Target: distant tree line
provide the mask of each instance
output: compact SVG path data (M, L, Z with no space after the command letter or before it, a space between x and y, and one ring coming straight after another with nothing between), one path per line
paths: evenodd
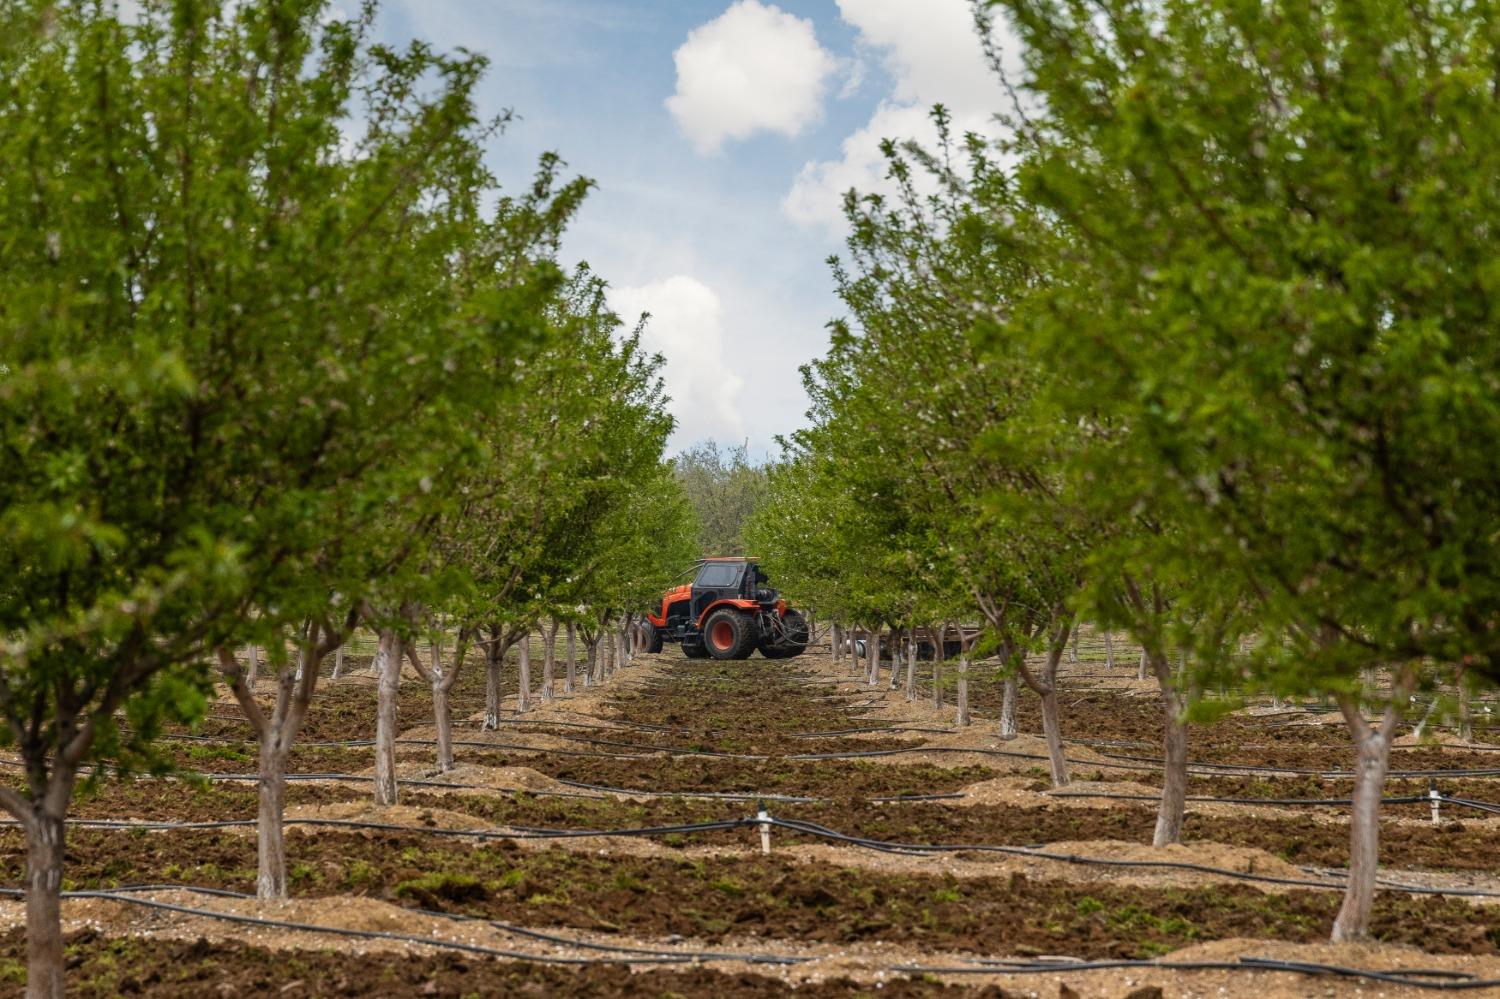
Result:
M698 547L702 557L754 554L746 549L743 533L744 524L765 496L767 485L767 466L751 459L747 442L722 446L710 438L679 453L672 461L677 480L696 513L698 525Z

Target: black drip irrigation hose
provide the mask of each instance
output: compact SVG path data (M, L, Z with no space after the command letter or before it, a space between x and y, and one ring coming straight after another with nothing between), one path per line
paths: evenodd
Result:
M105 899L157 910L233 923L288 931L313 933L361 939L387 940L517 961L577 966L609 964L681 964L729 960L784 966L805 962L810 958L706 952L679 952L597 945L489 921L421 910L413 912L464 921L482 921L503 930L576 948L606 950L619 955L606 957L570 957L514 951L434 937L380 930L362 930L209 910L146 898L136 897L135 892L154 890L177 890L209 894L219 897L250 898L246 895L189 886L158 885L122 890L61 891L63 899ZM0 896L24 897L24 889L0 887Z
M1182 971L1216 970L1274 972L1371 980L1411 988L1435 990L1470 990L1500 987L1500 979L1482 979L1465 972L1436 969L1399 969L1384 971L1311 962L1289 961L1244 955L1236 961L1170 961L1121 959L1100 961L1086 961L984 962L976 966L945 966L897 965L891 971L913 975L936 974L1022 975L1126 969Z
M905 733L955 734L956 729L913 726L867 726L831 731L790 733L787 737L800 739L831 738L862 734Z
M821 796L803 796L756 792L657 791L653 790L620 788L553 777L558 783L575 788L601 791L627 796L699 798L710 800L743 801L760 801L790 804L814 803L845 799L838 799ZM918 802L961 799L968 796L961 792L916 795L875 796L857 799L869 803Z
M990 844L915 844L891 842L846 834L809 821L777 818L768 815L711 822L614 830L567 830L530 827L509 827L511 831L485 830L459 830L429 827L416 827L352 820L318 819L286 819L286 824L337 827L484 839L550 839L681 834L769 826L883 852L913 854L988 852L1089 866L1180 870L1217 875L1237 880L1308 888L1333 889L1344 887L1337 882L1259 875L1190 862L1095 858L1050 852L1042 849ZM147 823L112 820L68 820L76 824L91 824L102 828L131 829L216 828L254 825L256 820L227 820L203 823ZM1475 889L1392 886L1392 890L1410 894L1500 898L1500 892Z
M399 833L418 833L444 837L486 840L523 839L558 839L624 836L638 837L718 831L757 825L757 818L741 818L698 823L613 830L567 830L520 826L486 829L459 829L431 826L410 826L370 821L307 817L283 819L283 826L310 826ZM258 819L229 819L194 822L180 821L143 821L75 818L66 820L68 825L80 828L159 831L172 830L206 830L257 826ZM16 819L0 819L0 827L20 825Z
M1449 803L1479 810L1494 814L1500 814L1500 806L1489 803L1480 802L1469 799L1439 795L1436 800L1445 803Z
M675 756L692 756L757 761L764 761L772 758L764 754L746 754L693 749L678 747L654 747L631 743L625 743L608 740L575 736L558 736L577 742L593 745L619 747L646 751L643 755L664 754ZM555 752L552 750L544 750L532 749L531 752ZM637 756L633 758L644 758Z
M732 952L685 952L666 949L594 942L478 916L414 907L403 907L407 911L424 916L447 919L456 922L478 922L507 933L583 950L665 957L685 957L706 961L731 960L788 965L807 962L812 958L758 955ZM117 894L176 891L242 900L254 899L253 895L219 888L174 884L144 884L119 886L94 891Z
M1223 763L1189 761L1187 767L1218 771L1243 772L1321 777L1327 779L1352 779L1357 776L1354 770L1319 770ZM1389 770L1386 776L1394 778L1450 777L1500 777L1500 768L1480 768L1475 769L1427 770ZM1139 763L1154 763L1154 758L1117 754L1101 754L1112 760L1121 760ZM1153 769L1162 769L1161 764L1156 764ZM1098 765L1090 762L1079 765Z
M782 795L762 792L711 792L678 790L663 791L617 787L553 777L556 783L581 790L577 792L519 787L511 788L425 778L396 778L397 785L446 790L482 791L497 795L516 794L538 797L555 797L599 801L611 800L611 795L630 797L658 797L737 801L772 801L780 803L813 803L848 799L813 796ZM371 783L375 777L333 772L317 773L285 773L282 779L287 782ZM868 803L907 803L963 799L968 796L962 792L874 796L856 799ZM259 782L257 773L183 772L164 776L169 780L201 780L211 782ZM21 766L14 761L0 759L0 765ZM597 791L605 793L589 794L581 791Z
M1043 849L987 844L911 844L876 840L842 833L811 822L769 817L765 820L747 820L750 825L759 821L809 835L883 852L913 854L987 852L1088 866L1180 870L1217 875L1243 881L1322 889L1339 889L1345 886L1337 881L1320 881L1255 874L1188 862L1099 858L1049 852ZM1390 889L1417 895L1446 895L1485 898L1500 898L1500 891L1453 888L1431 888L1423 886L1403 886Z
M923 746L890 749L787 755L781 759L796 761L819 761L869 758L917 753L971 754L1043 761L1049 759L1045 755L983 748ZM1325 779L1355 779L1356 771L1328 771L1188 761L1188 768L1232 775L1243 773L1263 774L1275 776L1310 776ZM1164 770L1163 764L1152 758L1104 754L1109 758L1103 761L1090 760L1072 761L1078 767L1155 773ZM1455 769L1451 770L1390 770L1386 776L1394 778L1417 778L1500 777L1500 769Z
M1122 868L1180 870L1221 876L1241 881L1320 889L1336 889L1344 887L1339 881L1302 879L1256 874L1189 862L1100 858L1050 852L1039 848L990 844L916 844L885 841L843 833L810 821L758 816L698 823L613 830L571 830L516 826L490 830L398 825L359 820L292 818L284 820L285 824L419 834L485 840L516 839L566 839L621 836L644 837L762 827L778 827L818 838L883 852L913 855L974 852L992 853L1087 866ZM165 830L231 828L257 825L254 819L195 822L138 822L103 819L69 819L68 824L84 828ZM1391 890L1418 895L1444 895L1500 899L1500 891L1391 885ZM16 820L4 820L0 825L16 825Z
M1255 805L1282 806L1347 806L1352 804L1352 799L1345 799L1222 797L1189 795L1183 799L1189 802L1218 803L1251 806ZM1160 801L1161 795L1115 794L1099 792L1046 792L1048 798L1097 799L1141 801ZM1431 800L1429 794L1381 798L1381 803L1386 805L1424 803Z

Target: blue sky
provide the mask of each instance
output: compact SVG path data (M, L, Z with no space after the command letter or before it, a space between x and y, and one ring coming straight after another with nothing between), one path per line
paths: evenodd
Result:
M965 0L391 0L384 0L378 29L387 42L419 37L443 48L462 47L488 55L492 65L480 92L484 112L515 111L517 120L492 143L491 164L506 185L524 184L542 151L556 151L575 172L599 184L564 244L565 263L586 260L613 285L612 304L629 320L642 309L654 314L646 342L666 357L665 377L679 424L674 449L713 435L721 441L748 440L756 454L774 453L773 437L801 425L806 404L797 369L826 347L825 323L840 312L825 259L841 248L838 196L846 187L877 188L882 179L874 149L880 137L925 137L925 108L939 99L957 110L961 126L984 129L999 93L981 58Z

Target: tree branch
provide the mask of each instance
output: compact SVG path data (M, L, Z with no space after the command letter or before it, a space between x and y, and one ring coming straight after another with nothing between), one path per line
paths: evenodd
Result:
M264 738L268 728L268 721L245 682L244 670L235 657L227 648L220 647L217 652L220 668L236 700L259 740Z

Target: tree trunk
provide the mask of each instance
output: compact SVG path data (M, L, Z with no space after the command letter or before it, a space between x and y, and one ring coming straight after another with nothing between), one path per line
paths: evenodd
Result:
M1389 756L1389 742L1371 733L1362 738L1355 736L1358 745L1355 781L1350 828L1351 841L1347 889L1332 931L1332 941L1339 942L1363 939L1368 935L1379 857L1379 811Z
M499 629L491 630L486 647L486 709L482 729L489 731L497 730L500 714L502 673L504 650Z
M1465 742L1473 742L1472 716L1470 698L1470 688L1465 676L1460 674L1459 678L1458 699L1458 737Z
M901 629L892 629L890 644L891 668L892 670L888 686L889 690L896 690L899 683L902 660L902 652L903 646Z
M933 629L929 629L929 634L937 634L934 643L932 680L932 698L933 706L940 709L943 705L942 682L942 667L945 661L945 654L944 645L948 628L944 625Z
M27 940L27 964L26 999L60 999L64 994L64 954L60 907L60 895L65 848L65 824L64 817L50 814L44 807L36 807L24 822L27 846L26 932Z
M256 684L258 677L259 660L258 647L253 644L249 646L248 654L249 664L247 682L252 691Z
M1176 697L1165 690L1163 694L1165 716L1165 741L1163 787L1152 844L1158 847L1180 843L1185 819L1185 801L1187 784L1188 734Z
M591 688L595 682L595 676L599 654L599 637L590 640L585 638L585 649L586 655L585 660L584 683L585 688Z
M1046 741L1053 787L1064 787L1070 782L1062 743L1056 689L1049 684L1040 694L1043 733Z
M1350 856L1346 891L1330 937L1335 942L1363 940L1368 934L1379 862L1379 816L1392 739L1400 718L1400 707L1415 682L1415 668L1407 666L1393 679L1391 696L1378 729L1372 730L1361 713L1357 699L1341 695L1339 704L1358 751L1350 826Z
M1063 749L1057 698L1058 685L1057 676L1062 657L1066 651L1072 623L1064 619L1050 634L1046 661L1041 678L1036 677L1024 660L1017 664L1021 679L1040 697L1043 733L1047 745L1050 769L1054 787L1063 787L1069 783L1067 764Z
M446 773L453 768L452 722L449 692L443 678L435 677L431 687L433 701L436 735L436 763L439 773Z
M841 645L840 627L838 623L834 622L831 626L830 632L831 658L832 665L836 668L841 664Z
M402 659L404 651L402 637L393 630L382 629L379 634L377 657L379 671L375 747L375 777L374 800L377 805L393 805L397 803L396 760L397 708Z
M914 702L917 696L916 677L916 663L917 659L915 629L908 629L906 646L907 658L906 666L905 701Z
M968 674L969 668L969 657L967 651L961 652L958 665L957 704L955 721L957 726L965 727L971 724L969 701Z
M518 704L517 709L519 713L527 713L530 709L530 688L531 684L530 657L530 634L529 630L521 635L518 645Z
M1103 634L1106 659L1106 668L1111 671L1115 668L1114 651L1111 631L1106 630Z
M873 687L877 686L879 681L880 640L880 631L876 628L871 628L868 633L867 640L867 673L866 678L868 686Z
M566 623L565 644L566 657L565 670L565 693L571 694L575 692L576 684L576 627L574 622L570 621Z
M335 662L332 677L335 680L339 679L342 672L344 661L344 645L341 644L335 651Z
M1137 679L1142 681L1147 679L1148 660L1146 651L1142 649L1139 662Z
M286 899L286 864L283 821L285 800L285 752L279 745L279 726L272 725L261 735L259 750L259 781L257 839L258 870L257 879L257 898L264 900Z
M999 722L1000 738L1004 740L1011 740L1016 738L1018 734L1016 718L1016 704L1018 692L1018 678L1012 674L1004 680L1001 713Z
M542 684L540 696L544 703L555 699L554 679L556 662L556 651L559 622L553 617L542 630L543 648L544 654Z
M1186 722L1183 717L1183 699L1174 685L1169 662L1164 653L1150 655L1152 669L1157 678L1164 718L1164 760L1163 785L1152 843L1157 847L1180 843L1185 819L1185 804L1187 781L1188 734Z

